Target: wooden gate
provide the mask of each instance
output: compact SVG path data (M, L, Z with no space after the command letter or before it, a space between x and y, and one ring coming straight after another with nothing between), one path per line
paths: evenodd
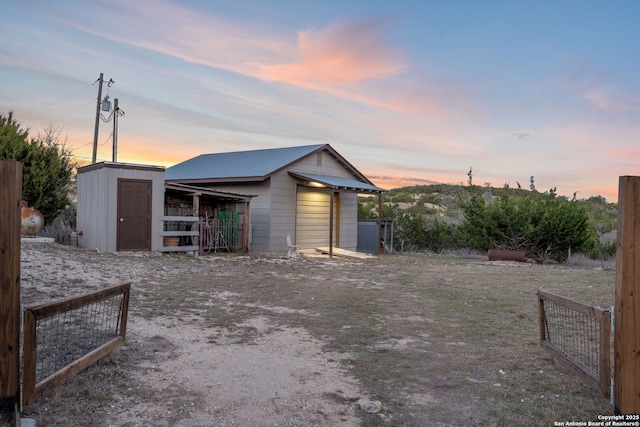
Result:
M29 307L24 310L24 327L23 404L29 405L47 388L61 383L86 368L118 347L124 344L127 324L130 287L130 282L91 293L50 303Z
M592 388L601 392L604 397L610 397L611 387L611 311L597 307L586 305L573 300L539 290L538 289L540 340L541 347L551 354L560 363L579 376Z

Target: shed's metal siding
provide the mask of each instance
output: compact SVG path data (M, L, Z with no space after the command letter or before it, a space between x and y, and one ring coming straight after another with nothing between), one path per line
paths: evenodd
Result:
M163 225L160 219L164 210L164 171L154 167L136 166L112 164L94 165L86 171L79 170L78 177L78 199L77 228L83 232L78 239L79 246L90 249L95 249L105 252L113 252L117 251L118 199L118 178L149 180L152 181L151 208L150 224L151 228L151 250L160 250L162 246L162 238L161 233Z
M107 198L103 196L108 192L108 186L107 173L105 169L101 168L85 173L79 173L77 177L77 183L78 187L77 194L78 201L77 210L77 229L83 232L78 239L78 243L80 247L99 250L106 251L107 231Z

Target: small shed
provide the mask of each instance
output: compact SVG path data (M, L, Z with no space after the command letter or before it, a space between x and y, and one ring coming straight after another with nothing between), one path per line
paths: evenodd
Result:
M82 248L94 249L104 252L111 252L133 250L154 251L162 249L163 243L161 234L163 225L160 219L164 211L164 167L108 162L102 162L79 168L77 172L78 198L77 216L78 244Z
M158 251L167 252L208 253L214 251L247 252L249 247L250 200L254 196L220 191L195 186L165 183L165 171L164 167L119 163L103 162L79 168L77 173L78 191L77 225L79 246L104 252L133 251Z

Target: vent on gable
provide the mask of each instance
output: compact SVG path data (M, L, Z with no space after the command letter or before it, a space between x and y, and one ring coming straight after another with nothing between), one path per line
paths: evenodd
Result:
M322 166L322 152L318 152L317 155L317 166Z

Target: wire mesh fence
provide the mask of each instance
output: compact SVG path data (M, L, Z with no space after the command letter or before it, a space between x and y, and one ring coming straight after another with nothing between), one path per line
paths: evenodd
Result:
M117 298L113 298L66 312L38 321L36 325L36 382L41 381L74 361L118 336L118 323L121 308L122 294Z
M611 381L611 314L610 310L583 304L570 299L542 291L538 291L540 326L540 345L561 363L584 379L590 386L599 391L606 397L610 397Z
M52 303L27 308L24 312L23 399L23 404L29 404L49 385L61 382L85 368L124 343L126 328L130 283L126 283L89 294Z

